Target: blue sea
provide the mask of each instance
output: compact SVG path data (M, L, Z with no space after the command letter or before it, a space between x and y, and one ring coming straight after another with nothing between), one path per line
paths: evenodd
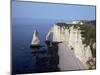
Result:
M31 43L34 30L35 29L37 29L41 43L41 45L43 45L44 47L45 43L45 38L48 31L52 26L55 22L55 20L39 19L22 18L21 18L12 18L12 73L16 74L17 73L32 73L39 72L37 71L39 67L36 63L36 59L33 55L32 53L32 49L30 47Z

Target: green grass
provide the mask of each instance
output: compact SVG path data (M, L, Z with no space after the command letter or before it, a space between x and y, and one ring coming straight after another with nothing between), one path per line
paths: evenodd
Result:
M82 37L86 38L83 40L83 43L87 44L86 45L86 46L89 45L94 44L92 43L96 42L96 29L95 25L80 25L80 28L82 36Z

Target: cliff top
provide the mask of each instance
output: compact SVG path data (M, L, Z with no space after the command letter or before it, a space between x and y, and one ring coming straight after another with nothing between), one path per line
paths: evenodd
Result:
M96 21L95 20L91 21L83 21L83 24L82 25L79 23L72 24L74 23L70 24L68 24L63 22L59 22L55 24L61 27L64 27L68 29L72 26L74 26L74 29L79 29L81 32L82 37L85 38L83 41L84 44L86 44L86 46L91 44L92 43L96 42Z

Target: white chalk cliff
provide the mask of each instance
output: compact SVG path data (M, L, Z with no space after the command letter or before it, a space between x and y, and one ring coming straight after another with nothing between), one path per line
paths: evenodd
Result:
M40 45L40 42L37 30L34 30L33 36L32 40L31 45L35 46Z
M83 44L82 40L83 42L84 38L82 37L81 30L79 28L81 27L74 27L74 24L70 24L71 25L67 26L68 24L64 23L60 23L58 24L53 24L55 25L51 28L46 37L46 40L49 40L53 42L63 42L68 48L69 46L69 49L74 51L75 56L82 62L86 69L92 68L96 68L94 66L90 66L91 64L92 63L93 64L93 62L91 62L90 64L89 60L90 61L91 59L96 59L94 58L93 58L92 51L90 47L90 45L85 46L87 45ZM53 36L52 35L52 39L49 39L51 32ZM80 24L80 25L84 25L82 24L84 23ZM94 48L94 44L95 44L94 42L93 46ZM87 62L88 62L89 62L88 64Z

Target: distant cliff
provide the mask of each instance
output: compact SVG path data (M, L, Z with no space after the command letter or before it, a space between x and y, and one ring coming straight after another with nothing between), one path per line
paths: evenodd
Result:
M69 24L65 23L60 23L62 22L54 24L53 28L52 26L48 33L46 37L47 42L48 41L57 42L62 42L72 50L74 51L76 57L83 63L87 70L88 69L94 69L95 67L96 51L96 25L92 25L96 23L89 23L92 21L86 22L88 21L83 22L82 20L82 22L78 21L74 21L76 22L73 22Z

